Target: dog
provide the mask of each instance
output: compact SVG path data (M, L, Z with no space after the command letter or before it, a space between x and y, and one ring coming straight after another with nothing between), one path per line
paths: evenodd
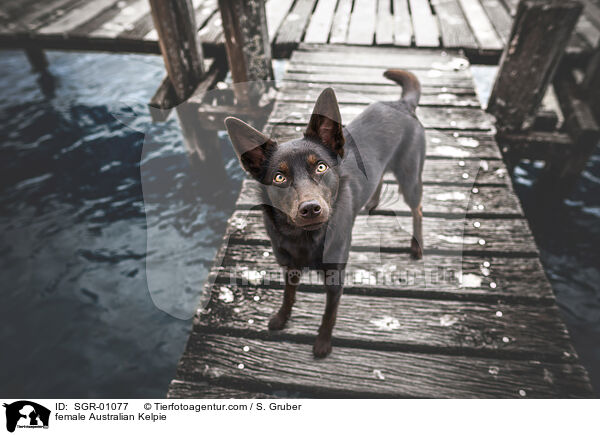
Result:
M423 247L422 226L422 172L425 154L425 132L415 113L420 96L420 84L416 76L407 71L394 69L385 71L384 76L402 86L402 97L397 101L372 103L344 129L336 96L331 88L324 89L318 98L303 137L280 144L237 118L226 117L225 125L242 167L261 184L264 223L277 261L285 270L285 283L282 306L270 319L268 326L270 330L282 330L290 318L301 271L305 268L322 271L325 280L326 306L313 348L314 358L325 358L331 351L331 337L343 288L343 278L351 244L352 229L356 216L363 207L370 212L378 206L385 171L390 169L397 179L405 201L412 211L413 233L410 250L415 259L422 258Z

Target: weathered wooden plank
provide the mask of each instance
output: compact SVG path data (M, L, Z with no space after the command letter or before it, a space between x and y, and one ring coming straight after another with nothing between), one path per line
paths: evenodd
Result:
M521 359L537 359L556 362L573 360L575 353L570 343L567 330L555 305L538 307L525 305L473 302L363 296L345 294L342 299L337 316L334 338L337 346L343 346L400 351L422 351L448 354ZM282 291L266 287L254 287L218 284L213 286L209 304L199 311L199 318L194 327L200 331L205 329L215 332L232 332L248 336L269 338L268 320L281 305ZM311 292L300 292L297 296L291 319L278 337L297 342L311 342L320 324L324 300L323 294Z
M554 303L554 294L544 274L538 259L533 257L503 257L466 255L462 256L429 254L423 261L412 261L406 253L397 253L351 250L345 273L345 293L363 295L393 297L410 297L426 299L462 300L548 305ZM224 258L211 272L212 282L228 285L233 284L247 286L267 286L283 289L283 273L272 256L271 246L260 247L231 241L228 245ZM316 271L304 271L300 283L300 291L322 292L323 279Z
M442 56L438 53L431 55L410 50L399 56L398 53L388 53L378 50L372 54L367 56L363 56L358 53L349 56L347 52L326 51L326 50L314 52L307 50L295 50L291 57L291 62L298 64L344 66L348 67L355 66L383 68L428 69L444 70L448 71L465 69L469 62L463 57L454 52L450 53L446 56ZM361 47L359 45L356 50L359 51Z
M385 55L392 56L405 55L409 56L416 55L423 57L429 57L430 61L435 61L439 58L445 58L450 53L460 55L459 50L453 50L447 51L433 48L421 47L405 49L401 49L397 47L375 46L357 46L349 45L329 44L325 45L319 44L301 43L297 50L330 53L349 53L373 56Z
M394 19L392 13L391 0L378 0L375 36L375 43L378 45L390 45L394 43Z
M393 13L394 45L406 47L411 46L413 33L412 28L412 24L407 0L393 0Z
M274 399L278 397L273 395L229 388L220 387L206 382L189 382L177 380L172 380L167 393L167 398L189 399L193 398L208 399Z
M374 37L376 27L377 5L376 0L355 0L350 21L346 43L352 44L373 45Z
M317 83L301 81L292 81L284 78L280 83L281 87L296 88L304 88L308 91L310 89L318 89L321 91L326 87L332 87L337 90L338 89L359 94L372 95L370 94L379 95L385 94L399 97L401 88L396 84L380 84L376 85L372 84L348 83ZM436 87L434 83L421 86L421 95L437 96L441 95L440 100L449 99L453 99L453 97L444 94L452 94L458 96L476 96L474 88L449 86Z
M437 23L431 11L428 0L409 0L416 47L438 47L440 37Z
M287 66L286 73L318 74L334 76L344 75L364 77L364 84L371 84L375 78L377 84L380 82L391 84L390 80L383 77L383 73L391 66L379 66L375 65L367 66L354 66L350 68L346 66L331 65L311 64L291 61ZM452 70L433 68L429 69L415 68L409 68L404 65L403 69L408 70L417 76L422 85L434 85L439 87L448 86L454 86L458 83L468 86L473 87L472 74L467 70Z
M272 43L275 39L278 31L281 24L288 13L294 1L295 0L268 0L266 5L266 9L267 25L269 33L269 39Z
M423 221L425 253L454 253L461 252L502 255L536 255L537 249L525 219L448 219L431 217ZM352 236L352 248L362 250L380 250L392 252L408 252L412 235L412 218L405 216L359 215L354 224ZM231 241L269 245L270 241L265 231L261 213L257 211L235 211L231 221L237 223L228 228ZM479 226L475 226L475 222L479 222Z
M503 43L507 42L509 38L512 25L512 19L506 8L501 4L501 0L481 0L481 3L488 15L492 24L498 33Z
M436 12L439 22L442 41L444 47L459 48L477 48L477 43L457 1L458 0L432 0L432 4Z
M204 44L209 44L216 45L222 43L224 44L223 29L223 24L220 12L217 10L208 20L204 26L199 30L198 35L199 40Z
M264 0L219 0L219 8L223 23L225 45L228 63L233 83L241 85L233 86L236 104L246 107L253 106L257 107L259 100L265 96L273 86L272 81L274 79L272 67L271 46L268 35Z
M389 85L394 83L385 77L378 71L371 68L365 68L361 70L359 66L351 72L344 74L335 73L334 68L327 72L327 67L321 66L307 67L302 72L300 68L288 71L285 76L285 80L292 81L314 83L331 83L350 84L373 85ZM472 90L472 83L471 79L450 73L446 73L436 70L424 71L426 70L413 70L419 79L422 86L442 88L440 87L464 88ZM309 72L313 70L316 72Z
M248 386L269 394L277 390L301 391L316 397L449 397L458 398L513 397L593 397L584 368L574 364L542 364L537 361L502 360L430 354L360 350L337 346L325 363L312 358L311 345L230 337L192 332L186 351L178 366L178 378L187 381L208 380L222 386Z
M345 273L344 294L395 297L409 297L425 299L460 300L530 304L539 306L554 304L554 294L538 258L530 257L459 256L453 255L428 255L421 261L414 261L405 253L372 252L351 250ZM259 248L254 245L232 242L227 245L221 261L215 265L211 272L213 282L226 285L263 286L282 289L284 281L281 267L276 263L271 247L267 245ZM314 271L304 271L298 289L303 292L322 292L323 278Z
M203 57L202 52L197 50L196 37L196 30L193 17L193 8L190 0L178 0L177 4L169 4L160 0L150 0L154 23L160 37L160 45L163 58L169 77L179 101L183 101L191 95L202 78L204 72Z
M131 5L135 3L136 0L120 0L93 18L71 30L69 33L80 36L85 37L86 35L90 37L96 37L95 34L102 33L97 31L105 26L110 27L115 19L121 15L123 10L131 11ZM149 11L148 1L146 3L146 12ZM116 36L122 29L120 31L115 33L111 37ZM136 2L141 4L140 0ZM144 15L140 15L139 19Z
M494 186L480 186L474 194L469 186L453 186L425 185L423 193L423 210L424 216L461 217L467 216L472 217L482 216L489 217L523 217L523 213L516 196L508 187ZM379 206L370 214L401 214L410 217L410 209L404 202L396 182L384 183L381 194ZM236 206L239 209L250 209L263 203L259 193L260 186L258 182L253 180L244 180ZM484 210L479 210L478 204L484 204Z
M520 3L508 46L504 52L502 61L489 101L487 110L496 116L498 125L502 129L516 131L530 128L535 118L535 113L557 68L575 24L581 12L581 3L567 0L559 3L548 3L542 0L528 0Z
M451 129L489 130L493 128L493 118L482 111L473 108L451 107L428 107L426 106L417 108L417 116L426 128ZM286 102L278 101L275 105L270 120L271 123L275 123L296 124L303 125L307 124L313 109L313 105L306 103ZM364 110L364 105L360 105L340 104L340 112L345 123L349 123Z
M72 9L80 4L83 0L50 0L40 4L39 1L36 5L36 7L26 11L24 15L20 15L18 23L15 23L6 29L7 32L20 31L32 31L66 14Z
M500 152L491 132L463 131L446 131L432 130L428 129L426 132L426 138L427 142L426 151L428 157L438 157L469 159L497 159L501 158ZM303 133L303 127L291 125L279 125L269 124L264 129L265 133L270 134L280 143L292 139L300 138Z
M341 43L345 43L349 25L353 0L339 0L336 10L331 30L330 43L334 44Z
M296 47L300 42L314 6L316 0L296 0L292 9L283 22L277 34L275 44L279 46L279 50L286 52Z
M496 33L479 0L459 0L460 5L477 41L482 49L502 50L505 46Z
M154 30L154 26L151 13L148 8L148 13L144 14L141 18L139 18L132 23L129 23L124 30L120 32L117 36L117 38L124 39L144 39L144 37ZM154 39L157 40L157 36L155 35Z
M319 0L316 8L310 19L310 22L303 40L310 43L327 43L337 2L337 0Z
M398 88L392 88L384 92L377 92L379 89L372 89L367 92L356 90L348 90L343 86L335 86L336 97L338 102L346 104L370 104L376 101L397 101L400 97L400 93ZM480 107L480 103L478 99L475 95L468 95L442 92L441 89L429 88L422 95L419 101L419 106L444 106L467 107ZM280 88L278 99L282 101L315 102L322 91L323 86L305 86L305 83L291 82L284 82Z
M365 75L364 77L359 73L355 74L350 72L344 75L336 74L326 71L310 73L311 72L299 72L291 71L285 74L285 80L315 83L315 82L324 83L350 83L366 85L373 84L390 85L392 82L381 74ZM420 81L423 86L432 86L459 87L467 88L472 90L472 80L459 77L455 77L451 74L446 75L436 70L432 70L434 73L422 72L422 70L417 72Z
M83 4L64 15L60 18L41 28L35 31L41 34L64 34L72 30L90 20L115 4L118 0L96 0L96 1Z

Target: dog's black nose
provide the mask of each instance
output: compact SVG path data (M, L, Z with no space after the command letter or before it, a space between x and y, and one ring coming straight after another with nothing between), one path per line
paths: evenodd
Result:
M312 200L303 202L299 205L299 214L304 218L310 218L318 216L321 213L322 209L319 203L315 200Z

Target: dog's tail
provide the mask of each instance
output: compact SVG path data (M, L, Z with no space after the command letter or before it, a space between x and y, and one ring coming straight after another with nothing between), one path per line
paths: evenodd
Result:
M384 72L384 76L402 86L403 90L402 99L410 105L413 110L417 107L420 98L421 88L419 81L415 75L407 71L399 69L391 69Z

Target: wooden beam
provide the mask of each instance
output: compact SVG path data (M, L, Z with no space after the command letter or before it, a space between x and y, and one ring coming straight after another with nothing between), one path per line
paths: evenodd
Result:
M587 97L588 102L597 122L600 123L600 44L595 50L594 54L590 60L586 71L584 79L581 85L582 91Z
M504 50L499 71L492 91L487 110L496 116L499 129L518 131L528 129L532 125L535 113L557 68L582 9L580 2L569 0L553 1L537 0L520 1L509 41Z
M191 0L150 0L153 22L158 35L161 50L171 87L165 85L158 89L162 92L163 102L167 99L170 106L175 105L185 144L192 163L198 162L212 169L211 174L224 170L216 131L207 131L200 126L198 120L197 106L186 101L196 90L205 75L202 50L197 41L196 35L197 31L194 9Z
M159 39L159 44L167 72L179 101L184 101L194 92L204 73L202 51L196 40L196 28L194 11L191 0L150 0L153 20Z
M38 48L34 47L30 47L25 49L25 53L32 68L32 71L41 73L46 71L48 66L48 61L44 51Z
M562 108L565 114L565 129L573 142L570 152L566 155L557 156L548 161L544 172L539 180L539 184L544 187L544 191L552 192L553 197L561 198L569 194L575 185L590 156L594 150L600 139L600 127L595 120L590 106L580 93L573 75L573 71L563 71L555 82L555 88Z
M273 78L271 49L268 34L264 0L219 0L219 7L222 19L228 61L233 80L236 85L234 91L238 103L245 106L257 104L262 95L271 87Z

